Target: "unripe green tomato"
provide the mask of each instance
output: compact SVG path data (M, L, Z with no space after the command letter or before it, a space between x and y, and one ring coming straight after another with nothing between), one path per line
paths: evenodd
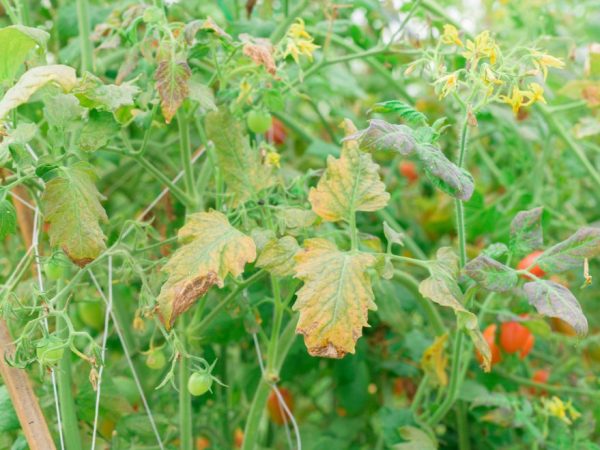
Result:
M63 342L59 339L55 337L51 337L42 339L36 343L36 355L39 362L45 366L52 366L57 364L61 359L64 353L64 347L62 347Z
M213 381L212 377L209 372L203 371L199 371L191 374L188 380L188 391L194 396L200 396L204 394L209 391L212 385Z
M159 370L163 368L166 364L166 358L164 354L161 350L155 349L150 351L146 358L146 365L151 369L155 370Z
M262 134L266 132L270 129L272 121L271 116L268 112L260 110L253 110L248 113L247 122L249 129L253 132L257 134Z
M104 312L104 308L103 304L98 301L85 301L77 303L77 311L80 318L83 323L87 326L97 331L99 331L103 328L105 315Z
M56 281L64 277L64 267L60 262L53 258L50 258L44 265L44 271L46 276L49 280Z

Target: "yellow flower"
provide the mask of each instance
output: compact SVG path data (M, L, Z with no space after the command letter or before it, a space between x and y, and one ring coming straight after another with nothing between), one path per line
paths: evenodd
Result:
M551 55L534 50L532 50L531 54L535 60L533 62L537 69L542 71L545 80L547 77L548 67L558 68L562 68L566 65L562 60Z
M445 97L453 91L457 87L458 79L457 74L454 72L450 74L437 80L434 84L444 83L439 95L439 100Z
M510 105L515 116L517 116L518 112L521 107L526 105L525 99L530 98L529 91L522 91L516 86L514 86L510 97L503 95L499 97L501 101Z
M546 102L545 98L543 97L544 91L543 87L537 83L533 82L528 85L529 92L531 95L529 98L529 103L527 104L531 104L535 102L541 102L545 104Z
M490 64L494 65L496 63L499 53L498 47L494 40L490 37L490 33L486 30L475 37L475 41L468 40L466 46L466 51L462 54L466 59L470 60L473 68L476 67L480 59L486 57L490 59Z
M241 103L245 101L250 103L252 99L251 95L252 91L252 86L245 78L240 84L240 91L238 96L236 100L237 103Z
M543 405L544 409L548 415L555 417L561 420L567 424L571 424L573 420L577 420L581 415L572 405L571 400L565 404L560 398L554 396L550 399L543 399Z
M280 168L280 162L281 158L280 154L279 154L275 152L268 152L265 159L266 164L273 167Z
M445 44L452 45L464 46L463 42L459 38L458 30L452 24L447 24L443 26L443 33L441 37L441 42Z
M298 21L291 25L287 33L287 40L286 49L284 53L284 57L291 55L296 63L299 63L299 56L304 55L311 60L313 59L313 53L319 46L315 44L312 36L304 29L304 23L300 18Z
M485 84L492 85L500 85L504 84L504 82L498 78L490 68L487 64L484 70L482 78Z

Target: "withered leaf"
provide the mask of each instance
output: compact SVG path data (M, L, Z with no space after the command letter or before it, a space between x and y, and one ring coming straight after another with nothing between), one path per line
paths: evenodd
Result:
M189 87L188 82L191 76L191 71L187 63L184 59L178 59L169 57L160 60L154 76L156 83L156 87L160 96L161 108L166 123L170 123L178 109L189 93Z

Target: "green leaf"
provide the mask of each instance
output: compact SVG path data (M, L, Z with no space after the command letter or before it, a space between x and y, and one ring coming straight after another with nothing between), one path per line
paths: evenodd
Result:
M588 330L588 322L577 300L569 289L555 282L543 280L535 280L537 281L525 283L524 290L530 304L534 306L540 314L550 317L554 317L562 319L574 328L578 334L583 335L587 334Z
M438 188L448 194L461 200L466 201L470 199L474 190L474 182L472 176L465 170L457 166L449 160L440 149L430 144L426 144L417 146L417 155L419 159L424 165L426 174L432 183Z
M358 140L361 149L367 151L393 151L405 156L412 154L415 150L417 143L414 137L413 130L405 125L394 125L380 119L374 119L369 121L369 127L352 136L348 136L345 140L354 139Z
M343 252L338 250L334 244L324 239L309 239L304 242L304 250L296 255L297 264L295 277L300 279L305 283L297 293L297 299L292 310L301 312L296 331L304 336L305 345L311 355L333 358L341 358L348 353L354 353L356 341L362 334L362 328L368 326L367 319L369 309L376 310L371 283L367 270L375 265L377 259L372 255L360 252Z
M11 145L23 145L29 142L34 138L38 131L38 128L36 124L21 121L15 128L9 130L0 143L0 159L5 157Z
M475 258L465 265L464 270L467 275L486 289L496 292L504 292L508 291L517 285L518 279L517 273L511 268L483 254Z
M16 84L7 91L0 102L0 121L4 120L10 111L24 103L26 103L33 94L48 83L54 83L58 85L65 91L70 91L76 84L77 81L75 69L64 65L47 65L33 68L24 73Z
M164 58L159 61L154 77L156 82L156 87L160 96L161 108L166 123L170 123L175 114L189 93L189 87L188 82L191 76L191 71L185 59L169 58Z
M8 432L20 429L20 424L7 389L6 385L0 385L0 433L8 433Z
M394 450L437 450L438 446L431 438L428 434L418 428L411 426L404 426L399 429L399 435L407 442L396 444L391 448Z
M422 281L419 286L419 291L423 297L427 298L442 306L452 308L456 315L459 328L464 328L472 339L477 349L482 356L484 370L489 371L491 367L491 351L479 329L477 316L463 307L464 296L457 282L459 271L459 259L450 247L443 247L438 250L436 260L429 262L428 267L431 276Z
M511 223L510 248L517 254L526 254L543 247L543 233L541 224L541 220L543 209L539 207L534 209L526 211L522 211L517 214Z
M189 90L189 98L197 102L203 110L208 111L213 111L217 109L215 101L214 94L211 88L201 82L199 77L193 75L188 82Z
M84 110L76 96L72 94L60 94L46 97L44 100L45 105L44 110L44 115L49 125L64 128L69 128L78 122L82 117Z
M109 84L105 85L101 80L90 73L86 72L76 87L73 92L79 99L82 105L90 109L96 109L102 111L109 111L115 113L121 108L134 104L134 96L139 92L139 88L131 82L122 83L121 85Z
M584 258L591 258L600 254L600 228L585 227L580 229L574 234L564 241L546 250L535 262L545 271L554 273L561 272L578 267L582 267Z
M95 151L107 145L110 140L120 129L119 124L114 120L114 116L110 113L106 112L102 112L91 110L88 121L85 123L79 135L78 142L80 150L87 152Z
M96 179L93 169L88 163L78 162L69 167L57 168L54 178L47 182L42 198L42 203L45 219L50 225L49 231L51 246L60 246L73 262L82 267L92 261L106 248L105 243L106 238L99 225L100 220L107 221L106 213L99 201L102 197L94 183Z
M295 271L295 261L294 257L300 249L296 239L290 236L285 236L278 240L276 239L270 241L265 245L256 262L256 266L265 269L274 275L281 277L293 275Z
M427 119L425 115L404 102L396 100L392 100L390 101L381 102L375 104L371 111L376 112L384 112L382 113L393 112L398 113L400 117L408 121L416 124L427 123Z
M356 211L375 211L383 208L387 205L390 196L385 190L385 185L380 179L378 171L380 167L374 163L370 154L362 152L355 146L347 146L343 148L339 159L329 156L327 160L327 167L316 188L310 188L309 198L313 211L327 221L337 221L341 220L350 221Z
M217 111L211 112L206 115L205 126L208 138L214 143L218 161L228 188L233 196L231 205L235 207L251 199L262 190L273 185L272 168L262 163L260 153L250 147L247 136L243 134L241 124L225 107Z
M10 201L4 199L0 201L0 240L2 240L7 236L16 232L16 227L17 223L16 218L16 212L13 206Z
M14 25L0 29L0 83L13 80L18 70L25 61L31 50L38 46L45 49L49 34L42 30L18 25Z
M253 240L230 225L225 215L219 212L213 211L192 214L177 235L184 245L175 252L163 269L169 275L167 280L163 285L157 301L158 312L167 329L172 327L177 317L192 307L196 300L204 295L213 284L223 288L225 279L230 272L235 278L242 273L246 264L256 259L256 248Z

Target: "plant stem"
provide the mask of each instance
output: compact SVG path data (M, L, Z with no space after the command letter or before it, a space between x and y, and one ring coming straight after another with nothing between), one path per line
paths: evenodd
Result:
M356 251L358 248L358 236L356 224L356 217L354 213L352 213L350 217L349 228L350 228L351 248L352 251Z
M264 377L262 377L256 390L248 416L244 432L244 440L242 450L255 450L258 438L258 430L261 418L264 411L268 395L271 389L271 382ZM279 342L279 346L275 366L276 370L279 371L292 344L293 344L296 334L295 335L296 320L291 320L287 325L280 337Z
M409 251L419 259L424 260L428 259L426 255L416 243L412 237L405 233L404 238L404 242ZM389 223L390 225L398 231L403 232L403 228L391 214L385 209L377 211L377 215L382 219Z
M93 67L93 52L92 43L90 37L90 32L91 26L88 0L76 0L79 33L81 57L81 74L85 71L91 71Z
M66 448L70 450L81 450L82 446L78 423L72 391L71 360L71 352L66 348L56 372L57 376L58 386L59 402L64 432L64 436ZM64 319L57 318L57 334L60 339L66 341L69 339L69 332L68 325ZM68 295L64 294L57 298L56 306L58 310L62 310L66 308ZM63 283L60 279L56 284L56 291L60 292Z
M470 447L468 424L467 417L467 413L464 401L460 401L456 404L455 413L456 411L457 429L459 440L459 450L470 450L471 446Z
M179 133L181 162L183 167L186 193L196 204L198 197L194 177L193 169L191 161L192 159L192 154L190 144L190 134L188 121L184 111L180 108L177 114L177 118Z
M182 355L179 362L179 415L180 437L180 450L193 450L192 420L191 395L187 388L190 369L189 364L189 360ZM184 315L180 319L180 340L185 349L187 342L186 333L187 321Z
M270 340L268 349L267 358L266 375L269 380L276 381L278 380L278 372L276 369L276 359L282 322L283 320L284 306L281 299L279 281L275 276L271 275L271 280L272 290L274 297L274 301L273 322Z

